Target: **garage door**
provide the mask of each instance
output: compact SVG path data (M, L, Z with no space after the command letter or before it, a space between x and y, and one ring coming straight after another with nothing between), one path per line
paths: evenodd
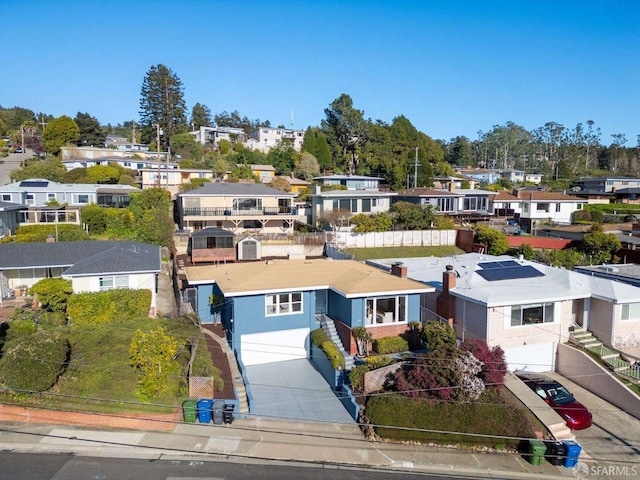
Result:
M241 360L245 366L307 358L308 344L310 329L305 328L301 329L296 329L254 334L246 334L241 336Z
M556 343L547 343L504 348L506 358L509 370L526 370L532 372L545 372L554 370L555 361Z

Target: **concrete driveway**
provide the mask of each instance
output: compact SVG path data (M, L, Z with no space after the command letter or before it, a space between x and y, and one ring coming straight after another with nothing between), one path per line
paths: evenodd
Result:
M586 454L581 460L595 460L600 467L607 467L626 466L630 470L633 466L640 476L640 421L627 413L574 383L569 379L554 373L546 374L562 384L574 394L575 398L586 406L593 413L593 426L583 430L573 431L577 441L582 447Z
M339 423L356 423L349 414L322 376L307 359L294 360L247 366L246 373L253 398L251 413L257 416L272 418Z

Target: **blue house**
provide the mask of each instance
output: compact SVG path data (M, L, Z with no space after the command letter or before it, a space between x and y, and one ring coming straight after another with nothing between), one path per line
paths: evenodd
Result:
M334 323L342 347L349 355L356 352L355 341L351 332L354 327L367 327L373 339L403 334L407 330L409 322L422 320L421 295L435 291L434 287L406 278L407 268L395 264L390 272L355 261L323 259L275 260L217 265L185 267L186 293L202 323L223 323L234 353L244 366L298 359L309 358L310 332L321 326L321 321Z

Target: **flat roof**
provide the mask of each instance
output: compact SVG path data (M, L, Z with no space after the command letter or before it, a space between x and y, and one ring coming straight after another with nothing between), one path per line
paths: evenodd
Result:
M408 268L408 277L413 279L442 289L443 274L447 265L451 265L456 275L456 287L450 291L452 295L477 303L489 306L501 306L517 304L550 302L563 300L595 297L618 303L633 303L640 302L640 288L620 282L592 276L574 271L553 267L522 259L522 260L506 255L496 256L473 253L444 257L417 257L369 260L365 263L389 270L394 263L401 262ZM544 275L488 280L478 273L487 262L507 262L515 261L522 266L532 267Z
M322 289L330 288L348 297L361 297L367 295L384 295L434 292L435 288L415 280L398 277L376 267L352 260L306 259L302 260L271 260L267 261L194 266L185 268L185 275L190 285L216 283L226 296L237 296L252 295L273 292Z

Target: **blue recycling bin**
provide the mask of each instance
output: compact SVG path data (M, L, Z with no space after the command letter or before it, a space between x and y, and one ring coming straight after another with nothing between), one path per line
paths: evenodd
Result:
M198 419L200 423L210 423L212 415L211 412L211 408L214 402L214 399L200 399L197 403L197 409Z
M581 450L581 446L576 442L572 440L566 440L562 442L565 447L565 456L563 460L563 466L571 468L576 466L578 462L579 457Z

